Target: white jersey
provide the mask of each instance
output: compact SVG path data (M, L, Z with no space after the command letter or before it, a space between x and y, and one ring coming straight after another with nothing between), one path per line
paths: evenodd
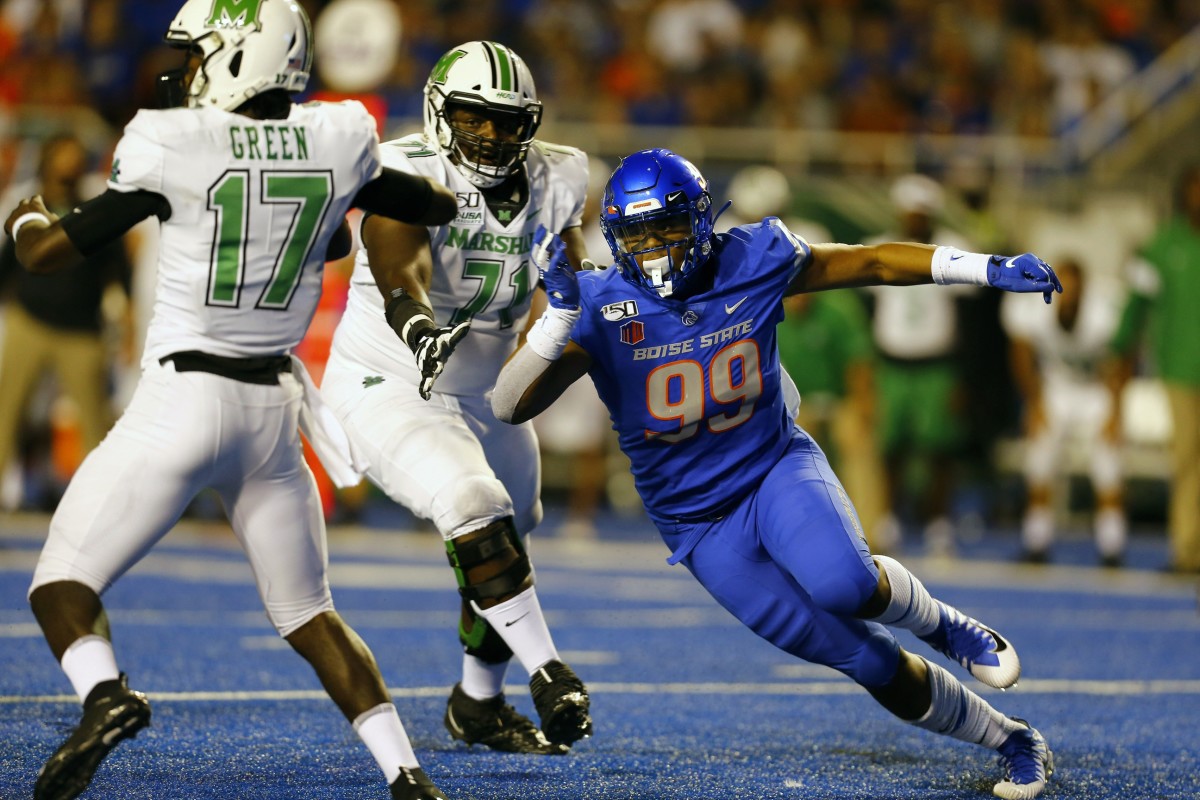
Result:
M587 156L577 149L534 141L524 162L530 190L526 204L508 221L500 221L489 209L479 189L464 178L448 157L437 153L420 133L383 144L381 150L386 167L428 177L449 187L458 196L458 215L452 223L428 228L434 271L429 295L437 324L445 325L471 318L470 332L460 341L436 384L435 391L455 395L481 396L493 388L497 376L524 329L538 275L529 257L533 236L539 224L556 233L581 224L588 178ZM383 299L371 273L365 249L360 249L353 272L347 307L334 337L332 359L346 359L372 372L417 385L420 379L413 356L385 320Z
M303 337L320 296L326 248L359 189L381 173L376 124L359 102L295 104L287 120L258 120L215 109L142 110L130 122L115 152L109 187L119 191L147 190L166 197L172 214L161 226L156 297L143 355L144 366L174 352L196 350L220 356L242 357L287 354Z
M1108 348L1119 324L1122 308L1122 294L1118 286L1102 277L1090 277L1080 293L1078 313L1072 328L1064 328L1059 319L1060 302L1047 306L1038 295L1005 294L1001 306L1001 322L1010 337L1028 342L1034 349L1042 375L1048 389L1069 384L1073 385L1099 383L1098 366L1108 355Z
M977 290L973 286L924 284L913 286L873 286L868 288L876 300L872 324L875 343L884 356L904 361L945 358L953 354L958 343L957 298ZM946 229L938 229L931 240L935 243L968 251L972 248L960 237ZM871 244L902 240L891 234L866 241Z

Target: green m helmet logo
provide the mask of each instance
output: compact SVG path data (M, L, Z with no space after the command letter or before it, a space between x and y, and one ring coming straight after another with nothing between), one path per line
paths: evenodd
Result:
M444 84L447 80L449 71L456 62L467 54L466 51L460 49L448 52L442 56L436 64L431 75L431 82L438 84Z
M207 27L229 28L234 27L259 26L259 12L262 0L214 0L210 14L206 23Z

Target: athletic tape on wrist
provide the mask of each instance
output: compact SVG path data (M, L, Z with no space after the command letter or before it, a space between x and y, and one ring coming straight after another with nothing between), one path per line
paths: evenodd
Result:
M36 221L40 221L49 226L51 222L50 218L44 213L36 211L32 211L21 215L14 221L11 227L11 239L15 242L21 227L30 222Z
M553 362L560 358L569 340L572 331L582 314L582 309L568 310L549 306L527 334L526 344L538 355Z
M436 328L432 309L411 297L403 288L397 288L391 291L391 296L385 306L385 319L401 339L415 352L417 343L414 337L425 329Z
M940 246L934 252L931 263L931 271L934 282L939 285L957 284L988 285L987 270L990 255L964 252L952 247Z

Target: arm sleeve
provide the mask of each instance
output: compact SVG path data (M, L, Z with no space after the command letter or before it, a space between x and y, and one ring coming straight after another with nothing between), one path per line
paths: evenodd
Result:
M118 239L139 222L151 216L156 216L161 220L169 219L171 211L168 201L161 195L145 190L127 192L110 189L100 196L85 203L61 219L62 228L74 247L84 256L90 256L106 245Z
M384 167L381 175L364 186L355 197L351 205L367 212L384 216L403 222L418 223L428 211L432 195L432 187L426 178Z
M504 422L512 422L520 401L530 386L550 367L553 362L537 354L530 347L526 346L519 349L501 371L492 394L491 405L495 417Z

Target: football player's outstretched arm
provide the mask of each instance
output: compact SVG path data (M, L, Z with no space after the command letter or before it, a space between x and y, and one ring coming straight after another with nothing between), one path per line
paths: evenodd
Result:
M1054 292L1062 293L1062 285L1050 266L1032 253L1009 257L962 252L954 248L912 243L893 242L873 246L832 244L813 244L811 259L788 287L788 294L840 288L879 285L953 284L957 283L990 286L1008 291L1027 293L1040 292L1048 304Z
M515 424L529 420L550 406L568 386L587 372L591 359L587 352L568 337L582 314L579 283L575 264L568 259L565 239L538 227L530 257L539 271L539 279L545 290L547 308L530 330L523 345L513 354L500 373L492 397L492 409L497 419Z
M170 206L162 196L147 191L119 192L111 189L61 218L46 209L40 196L22 200L9 216L4 227L5 232L13 238L17 259L29 272L48 273L78 264L85 258L123 235L142 220L154 215L164 220L170 217Z
M537 354L527 345L522 346L510 358L498 377L492 397L492 409L498 420L513 424L520 424L533 418L551 406L571 384L586 374L591 364L591 356L575 342L569 342L558 359L551 361Z
M573 226L563 230L560 236L565 245L565 254L568 261L577 271L581 269L595 268L594 262L587 258L586 242L580 226ZM537 290L532 294L529 316L525 327L519 339L518 346L523 345L530 330L545 311L547 304L544 289L539 282Z
M457 200L449 188L423 176L413 175L384 167L380 176L363 186L352 201L352 205L365 211L408 223L420 225L442 225L453 220L457 212Z

